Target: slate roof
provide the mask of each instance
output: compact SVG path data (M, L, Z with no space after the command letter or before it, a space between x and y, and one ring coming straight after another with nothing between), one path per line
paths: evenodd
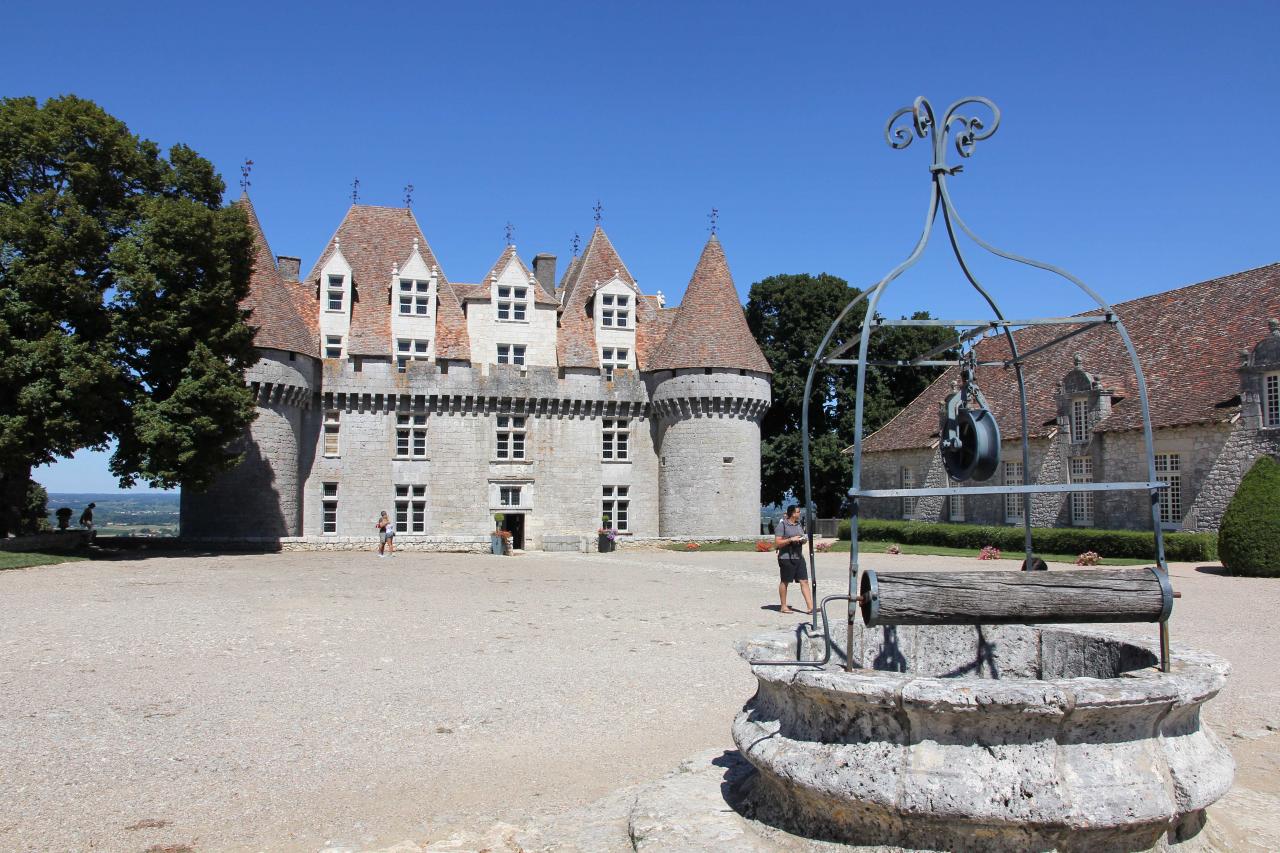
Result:
M270 248L249 196L245 193L235 204L245 212L254 237L253 262L249 292L240 306L251 312L249 322L255 329L254 342L257 347L294 352L315 357L319 357L318 326L315 308L306 297L305 290L296 283L285 281L278 272L275 257Z
M640 295L634 280L601 227L597 225L582 255L570 264L562 281L563 305L558 344L559 365L563 367L600 367L596 343L594 317L587 311L597 285L613 280L615 274ZM637 322L642 325L646 319L637 308Z
M749 329L741 302L730 272L723 248L717 236L713 234L706 244L668 332L650 360L646 369L653 370L711 367L742 369L765 373L773 372Z
M1153 429L1230 421L1240 410L1240 350L1252 347L1266 335L1268 318L1280 315L1280 264L1273 264L1111 306L1130 334L1145 374ZM1140 429L1142 425L1135 380L1124 348L1113 328L1096 327L1032 357L1025 366L1030 434L1034 438L1050 436L1056 426L1058 385L1072 368L1075 353L1082 355L1082 368L1115 393L1110 414L1093 429L1099 432ZM958 378L958 368L950 368L887 424L864 441L867 453L928 447L938 438L938 406ZM1017 387L1012 370L979 367L976 378L990 404L1005 440L1021 438ZM1014 333L1020 350L1026 351L1067 330L1064 326L1027 327ZM990 337L978 343L979 357L987 361L1008 357L1008 347L1003 337Z
M390 356L391 352L390 289L392 265L403 266L411 255L415 237L422 258L428 267L440 268L437 292L436 353L441 359L470 360L469 338L460 303L410 209L352 204L334 236L339 240L342 253L352 268L353 293L347 351L354 355ZM320 272L334 252L335 245L332 237L305 280L318 292Z

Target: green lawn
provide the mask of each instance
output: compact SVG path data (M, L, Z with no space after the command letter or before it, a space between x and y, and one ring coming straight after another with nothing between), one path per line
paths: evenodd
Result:
M977 557L977 550L933 545L899 545L902 554L941 556ZM754 542L722 541L702 543L698 551L737 552L755 552ZM1101 565L1124 566L1149 565L1154 561L1134 558L1103 558ZM859 553L885 553L892 542L859 541ZM1040 558L1049 562L1074 563L1077 555L1049 554L1037 554ZM848 553L851 544L846 539L834 543L829 552ZM1001 559L1023 561L1024 555L1020 552L1004 552ZM666 546L669 550L684 551L686 546L680 542Z
M22 568L35 566L48 565L88 559L87 557L67 554L52 554L28 552L0 552L0 570Z

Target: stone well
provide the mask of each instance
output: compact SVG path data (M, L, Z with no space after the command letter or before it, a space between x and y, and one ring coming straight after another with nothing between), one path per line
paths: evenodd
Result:
M1228 791L1235 768L1229 751L1200 720L1201 706L1220 691L1230 670L1227 662L1211 654L1175 650L1169 674L1158 672L1154 650L1141 642L1081 630L1031 626L912 626L855 630L854 669L753 665L759 689L733 723L733 735L739 749L758 772L739 807L747 816L797 835L864 846L936 850L1027 851L1120 851L1195 848L1208 806ZM759 636L739 649L747 660L821 657L821 644L788 631Z

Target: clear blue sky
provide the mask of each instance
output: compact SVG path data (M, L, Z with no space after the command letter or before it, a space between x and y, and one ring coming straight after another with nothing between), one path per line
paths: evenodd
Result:
M252 195L274 251L313 261L347 209L352 179L359 176L363 203L399 204L405 183L415 184L414 208L450 279L476 281L500 253L508 219L524 257L547 250L567 259L573 234L589 235L595 200L603 201L605 227L644 289L679 299L707 234L707 214L713 206L740 292L770 273L828 271L865 287L904 257L918 235L928 185L926 148L891 151L881 127L892 110L924 94L940 109L961 95L986 94L1004 109L1004 122L951 183L961 211L981 235L1003 247L1064 265L1116 301L1280 260L1276 223L1280 3L1251 3L563 3L51 4L9 0L0 94L43 97L70 92L94 99L140 134L167 146L182 140L213 161L235 195L240 162L253 158ZM926 263L891 293L885 310L970 315L977 306L937 243ZM1068 289L980 263L1010 313L1056 314L1086 307ZM114 490L102 454L85 453L37 474L54 491Z

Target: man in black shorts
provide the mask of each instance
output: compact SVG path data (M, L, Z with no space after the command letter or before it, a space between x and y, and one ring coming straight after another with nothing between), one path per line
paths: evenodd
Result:
M785 614L795 612L787 606L788 585L793 582L798 582L807 607L806 613L811 613L814 606L806 562L803 552L803 543L808 539L800 519L800 508L794 504L788 508L775 533L775 547L778 553L780 612Z

